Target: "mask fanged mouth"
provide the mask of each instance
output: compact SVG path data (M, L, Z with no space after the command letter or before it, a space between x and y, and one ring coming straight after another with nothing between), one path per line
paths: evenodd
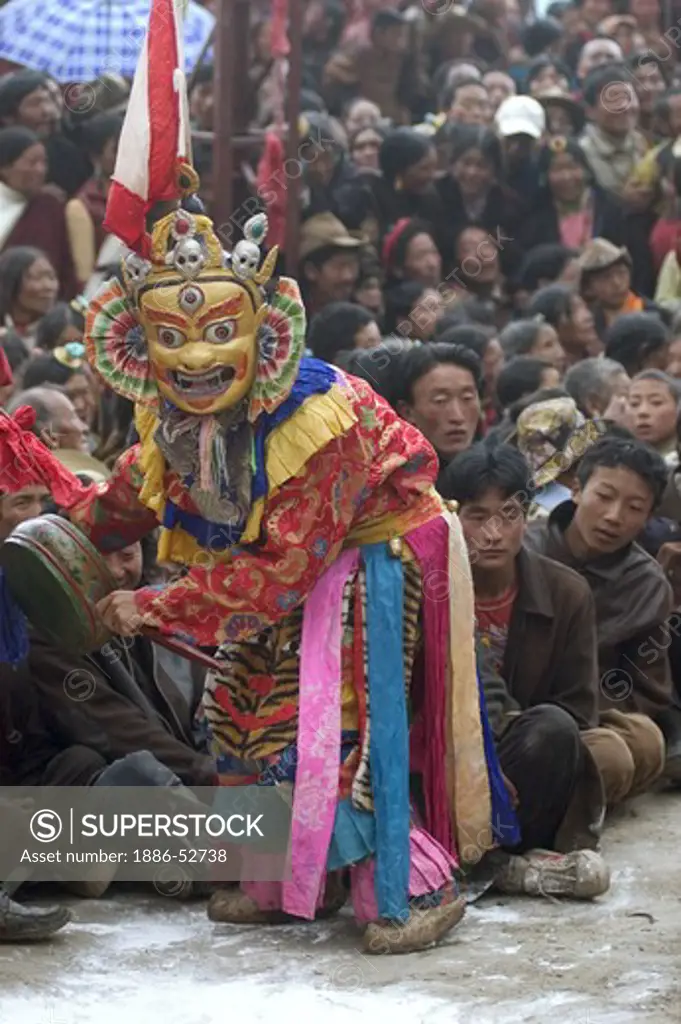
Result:
M198 373L191 373L179 371L170 371L169 376L176 391L189 397L204 398L223 394L230 386L236 375L235 366L222 366Z

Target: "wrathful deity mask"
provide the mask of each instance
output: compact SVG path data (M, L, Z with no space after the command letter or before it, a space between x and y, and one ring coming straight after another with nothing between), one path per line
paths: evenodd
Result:
M268 311L261 285L270 278L277 252L268 256L261 274L259 257L242 273L241 260L233 267L229 256L223 252L208 218L180 210L158 222L152 237L151 262L145 265L135 258L131 273L126 269L128 289L135 295L139 322L147 340L150 366L160 393L181 411L195 415L217 414L245 400L254 383L257 366L259 328ZM262 216L255 219L258 227L266 231L266 219ZM246 227L250 236L255 226Z
M243 402L253 386L257 367L258 346L257 341L258 331L267 309L263 304L256 310L251 294L236 282L205 279L199 284L145 286L139 294L139 318L148 341L149 360L160 393L179 409L198 416L217 413Z
M253 423L261 412L274 410L290 393L304 349L305 319L297 283L282 277L268 300L263 286L271 279L278 255L274 247L263 260L259 247L267 232L267 217L260 213L244 226L244 237L230 254L224 252L209 218L180 208L157 222L151 235L148 259L139 254L130 254L122 264L123 283L111 281L92 302L87 316L86 337L90 361L113 390L139 404L160 409L159 397L188 416L213 416L248 401L248 418Z

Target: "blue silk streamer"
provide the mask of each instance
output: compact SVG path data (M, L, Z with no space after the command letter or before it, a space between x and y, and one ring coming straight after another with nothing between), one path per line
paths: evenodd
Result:
M409 787L409 741L403 651L404 572L401 559L391 555L387 543L362 545L362 554L366 568L368 685L371 716L370 755L373 800L376 823L376 854L375 891L379 914L383 918L405 920L408 914L410 808Z

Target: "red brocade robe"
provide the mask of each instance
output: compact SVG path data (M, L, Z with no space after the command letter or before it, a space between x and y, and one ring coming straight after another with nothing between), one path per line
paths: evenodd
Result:
M135 593L136 604L147 625L205 647L221 647L226 671L208 678L204 703L221 778L236 770L238 782L242 763L265 763L296 741L298 712L297 656L288 653L298 627L292 621L318 582L345 548L378 544L408 535L444 516L445 507L433 487L439 469L435 451L417 429L399 418L366 382L339 373L329 395L308 397L299 409L310 432L295 427L296 415L273 429L266 443L269 486L254 540L232 547L218 560L205 551L185 561L186 574L161 589L143 588ZM423 721L422 735L412 730L412 753L424 773L425 827L448 849L453 841L474 860L491 841L492 804L483 739L473 637L473 602L469 571L460 527L452 563L452 522L447 528L450 538L447 598L449 628L430 652L443 666L443 692L438 693L426 678L414 711ZM122 455L109 482L94 489L68 513L100 550L116 550L135 541L159 525L159 515L140 500L141 491L149 499L144 441ZM356 744L341 768L338 795L370 793L368 704L364 694L365 676L363 628L352 628L350 646L342 652L341 708L342 728L355 733ZM182 510L195 513L189 494L175 473L164 464L158 487ZM405 602L405 619L418 631L417 619L427 591L420 579L404 589L414 593L411 610ZM405 633L405 681L409 687L416 640ZM362 620L360 582L356 577L354 612ZM276 625L271 647L262 638ZM409 560L409 544L403 544L400 557ZM276 432L281 431L288 444L278 445ZM261 659L264 650L274 651L273 660Z
M212 647L246 638L281 620L302 602L344 546L387 539L417 528L440 514L443 505L432 488L439 469L435 451L417 429L401 419L364 381L338 374L351 425L307 457L302 455L300 469L266 495L257 542L235 545L221 559L197 558L183 577L159 589L143 588L134 595L146 625L184 636L196 645ZM139 501L143 482L140 444L122 454L110 479L69 512L70 517L103 552L119 549L141 538L159 525L157 513ZM185 511L197 512L178 475L166 467L163 484L166 494ZM313 394L302 407L319 400Z

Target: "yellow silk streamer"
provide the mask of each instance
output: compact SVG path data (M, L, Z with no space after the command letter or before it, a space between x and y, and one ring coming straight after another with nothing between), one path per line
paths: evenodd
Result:
M466 545L457 515L448 510L445 514L449 524L449 594L450 616L450 674L448 721L447 779L456 830L457 849L464 862L475 863L494 846L491 830L491 796L482 729L475 646L475 610L472 577Z

